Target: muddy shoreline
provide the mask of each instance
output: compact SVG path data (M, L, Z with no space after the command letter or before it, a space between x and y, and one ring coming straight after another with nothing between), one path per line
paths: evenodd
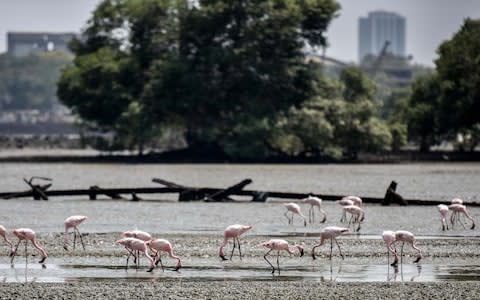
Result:
M241 263L235 255L233 262L221 262L217 255L222 239L221 235L162 234L162 238L167 238L172 242L176 254L182 257L184 268L191 268L199 262L206 268L211 265L233 265L240 268L244 265L258 267L257 272L265 272L268 279L232 279L226 276L223 280L172 278L155 269L155 276L116 279L100 278L96 280L55 283L48 282L44 283L34 282L18 283L8 282L0 283L1 299L137 299L151 297L173 299L254 299L262 298L275 299L330 299L334 298L369 299L403 298L408 299L477 299L480 292L480 281L430 282L330 282L328 278L315 281L292 280L281 276L268 276L270 272L263 259L265 249L257 245L270 237L247 235L241 238L244 258ZM67 261L74 264L91 264L99 260L106 261L116 267L122 267L126 256L124 249L115 243L121 233L86 233L82 236L86 244L86 251L82 251L77 243L77 250L66 252L63 248L61 233L39 234L39 243L49 251L49 257L46 261L46 268L62 261ZM451 264L475 264L480 259L480 238L447 238L438 239L433 238L418 240L418 246L425 252L421 263L427 263L446 261ZM353 264L366 263L380 264L386 262L386 252L382 239L364 239L352 234L338 239L346 258L344 262ZM317 237L283 237L293 244L303 244L307 254L303 257L281 255L282 264L293 266L303 263L311 263L310 250ZM318 248L318 265L328 264L329 244ZM415 254L411 249L406 248L405 264L411 264ZM37 256L29 259L34 269L38 255L31 247L28 254ZM337 262L341 259L335 252L333 259ZM24 257L17 257L17 261L20 265ZM174 264L168 259L164 259L167 265ZM142 276L144 269L137 271ZM230 253L231 243L226 250ZM9 258L3 257L3 262Z
M246 283L240 282L203 282L160 281L156 282L132 283L98 282L58 284L47 283L43 284L36 283L24 284L0 284L1 299L146 299L150 298L157 299L297 299L463 299L477 299L480 291L480 282L431 283L330 283L326 282L312 283L275 281L270 282L256 281Z

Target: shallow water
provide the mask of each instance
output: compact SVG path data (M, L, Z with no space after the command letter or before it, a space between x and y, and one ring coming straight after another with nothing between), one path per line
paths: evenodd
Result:
M36 175L54 178L53 189L88 188L91 184L106 187L143 187L158 186L150 181L154 176L190 186L226 187L249 177L254 182L246 188L263 190L382 197L391 179L398 182L397 191L406 198L415 198L450 201L453 197L480 202L480 163L380 165L222 165L182 164L163 165L121 164L34 164L2 163L0 167L1 192L25 190L26 186L21 179ZM341 210L337 204L325 201L321 207L328 213L327 222L303 225L303 221L296 217L293 225L288 225L284 215L285 209L277 198L265 203L224 203L176 202L176 195L157 196L144 196L148 200L138 202L106 200L91 201L83 198L52 198L48 201L33 201L29 199L0 200L0 223L8 228L30 227L45 238L59 237L63 230L63 220L70 215L83 214L90 218L79 227L88 240L88 233L116 233L136 228L151 232L158 237L164 234L218 235L220 240L224 227L236 223L251 224L255 227L247 235L262 237L304 237L313 239L324 226L340 225ZM404 264L397 272L386 264L358 262L328 265L319 263L306 266L287 260L280 276L271 274L268 266L263 260L229 265L215 264L211 266L196 259L178 272L156 269L153 273L124 269L122 259L102 260L97 265L95 256L79 262L61 258L49 258L46 270L33 261L26 267L19 257L12 269L6 257L0 257L0 281L9 282L67 282L101 280L177 281L260 280L320 281L418 281L422 282L443 281L480 280L480 266L473 260L456 265L426 260L419 269L416 264ZM442 231L438 212L435 206L383 206L370 204L364 206L366 217L359 233L349 233L347 238L357 240L380 240L382 230L408 230L415 233L419 241L448 239L479 240L478 228L471 230L457 225L454 230ZM473 219L480 220L480 207L469 207ZM474 243L465 249L474 256L479 252ZM306 215L308 207L301 206Z
M447 281L480 281L480 265L419 264L407 264L401 265L396 269L385 264L313 264L309 266L292 265L284 266L280 265L280 276L277 271L271 275L271 267L249 265L222 267L188 266L177 271L167 268L163 272L159 267L150 273L146 272L146 266L136 269L132 265L127 271L124 265L83 265L48 264L44 269L38 264L29 264L27 268L24 263L16 263L13 267L8 264L0 264L1 275L0 282L58 282L101 281L139 281L150 282L171 280L185 282L196 281L307 281L326 282L330 281L341 282L382 282L407 281L424 282ZM275 259L271 258L272 264L275 264Z

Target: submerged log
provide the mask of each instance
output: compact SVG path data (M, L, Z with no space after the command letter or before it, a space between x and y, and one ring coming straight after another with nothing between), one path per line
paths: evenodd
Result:
M223 190L218 191L208 195L204 198L204 200L209 202L222 201L226 200L231 195L237 194L239 191L243 190L244 187L249 184L252 183L252 179L244 179L244 180Z
M126 200L126 198L122 197L120 194L109 191L107 189L103 189L98 186L94 185L96 186L90 186L90 190L98 191L101 193L91 193L89 196L90 200L96 200L96 196L99 194L103 194L113 199L119 199Z
M386 191L386 193L383 200L382 205L389 205L393 203L401 205L408 205L408 203L401 195L396 192L397 182L393 181L392 180L389 186Z
M37 179L42 180L48 181L52 181L52 179L44 177L34 176L28 180L24 177L23 179L26 184L30 186L34 200L48 200L48 196L45 193L46 190L52 186L52 184L46 184L42 185L38 184L33 184L33 181Z

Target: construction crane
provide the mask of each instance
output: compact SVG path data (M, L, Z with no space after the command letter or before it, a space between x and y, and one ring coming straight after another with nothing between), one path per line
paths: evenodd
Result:
M386 40L381 50L376 59L372 64L372 66L370 70L370 77L372 78L375 76L379 69L381 65L382 61L385 56L387 52L387 48L389 47L390 43L390 41Z

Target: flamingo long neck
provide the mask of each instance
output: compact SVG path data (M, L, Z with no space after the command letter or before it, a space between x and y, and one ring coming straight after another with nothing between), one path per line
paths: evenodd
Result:
M172 250L171 248L167 250L168 255L173 259L176 259L177 261L177 267L182 264L181 263L180 257L177 256L173 254L173 248Z
M37 243L36 239L32 239L31 241L32 241L33 246L41 252L43 257L48 257L48 255L46 251Z
M2 236L4 239L6 243L10 245L10 247L13 247L13 245L11 241L10 241L6 235L2 235Z
M228 239L229 238L225 237L224 238L223 244L220 246L219 250L219 254L220 256L224 256L223 248L228 244Z
M145 250L143 252L148 259L149 259L151 263L151 267L153 268L155 266L153 258L149 255L148 251L148 247L145 247Z

